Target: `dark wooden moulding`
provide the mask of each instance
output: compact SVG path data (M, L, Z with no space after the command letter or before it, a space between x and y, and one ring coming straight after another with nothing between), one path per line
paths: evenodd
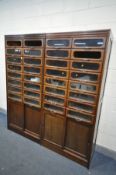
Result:
M105 85L112 42L111 31L109 30L103 30L99 31L74 32L62 33L35 34L19 35L5 35L6 66L7 101L8 130L9 129L31 139L85 166L89 168L96 141L98 127Z

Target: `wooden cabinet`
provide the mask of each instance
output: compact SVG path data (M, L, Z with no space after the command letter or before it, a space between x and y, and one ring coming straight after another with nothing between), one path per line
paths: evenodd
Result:
M112 39L110 30L106 30L102 31L78 32L61 33L16 35L5 36L6 56L7 94L8 120L8 125L9 129L13 130L40 143L45 146L63 155L72 159L85 166L89 167L92 154L95 143L100 114L100 108L101 108L106 76L107 74L108 64L111 48Z

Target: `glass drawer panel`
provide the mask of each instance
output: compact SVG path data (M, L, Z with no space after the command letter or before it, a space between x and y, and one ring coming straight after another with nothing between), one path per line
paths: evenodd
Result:
M96 90L97 90L95 85L84 84L77 82L70 82L70 88L75 90L79 90L91 92L96 92Z
M21 66L15 65L9 65L7 66L9 70L14 71L21 71Z
M18 73L11 72L7 72L9 78L10 77L20 79L22 78L22 75Z
M46 69L46 75L51 76L63 77L67 77L67 72L66 71L56 70L50 69Z
M92 59L97 60L101 59L102 54L101 51L79 51L75 50L74 52L73 50L73 55L72 56L73 58L84 59Z
M72 68L83 70L97 71L100 69L100 64L98 63L82 62L72 62Z
M17 63L21 64L22 60L21 61L21 57L7 57L7 62L12 63Z
M54 86L59 86L65 88L66 88L67 83L66 82L66 81L61 80L57 79L47 78L45 79L45 83L50 84Z
M64 99L59 98L57 97L46 95L45 94L44 100L49 102L50 103L54 105L59 104L60 105L64 105Z
M68 50L47 50L46 55L46 56L51 57L55 57L64 58L68 58L69 57L69 53Z
M96 74L83 73L75 72L71 72L71 78L76 80L89 81L96 82L98 79L98 75Z
M6 54L7 54L14 55L12 54L17 55L21 55L21 49L19 49L13 48L15 49L11 48L13 49L6 49Z
M36 40L32 39L34 40L26 40L24 41L24 45L28 47L41 47L42 45L42 40Z
M16 87L8 86L8 91L11 91L15 93L21 93L23 91L21 89Z
M95 96L90 95L86 94L82 94L77 92L74 92L70 91L69 94L69 98L74 99L79 101L82 100L80 101L85 101L89 103L95 103L96 99Z
M21 86L23 84L21 82L13 79L8 79L8 84L17 86Z
M29 73L40 74L40 70L42 70L40 68L30 67L24 67L24 72Z
M102 38L100 38L96 39L98 38L94 38L92 39L74 39L74 46L79 47L103 47L105 43L104 39Z
M53 60L46 60L46 65L49 66L57 67L66 68L68 67L68 62L67 61Z
M16 94L8 93L8 98L12 99L16 101L22 101L22 97Z
M41 57L42 55L42 50L33 50L29 49L31 50L27 49L24 49L24 55L36 56Z
M73 118L74 118L80 121L88 122L92 122L93 120L92 116L86 114L82 114L82 113L71 110L68 110L67 112L67 116Z
M24 103L34 106L36 106L40 107L40 102L36 100L32 99L24 98Z
M65 91L61 89L58 89L49 87L45 87L45 91L51 94L59 95L64 96L65 95Z
M35 82L40 83L40 78L35 76L29 75L24 75L24 80L32 82Z
M21 41L9 40L10 41L6 41L7 46L19 46L20 48L21 44Z
M69 47L70 45L70 40L66 39L48 39L47 42L47 46L52 47L61 47L59 48L65 47Z
M69 107L75 108L75 109L84 111L92 113L94 112L94 108L95 107L91 106L88 105L75 102L69 101L68 104Z
M24 93L24 95L35 98L40 98L40 94L34 92L28 91L25 90Z
M29 83L24 83L24 88L36 90L40 90L40 85L31 84Z
M55 106L50 104L46 104L45 102L44 107L44 108L52 112L62 114L64 113L64 109L61 107Z
M32 65L36 66L40 66L41 64L41 59L28 58L24 58L24 64Z

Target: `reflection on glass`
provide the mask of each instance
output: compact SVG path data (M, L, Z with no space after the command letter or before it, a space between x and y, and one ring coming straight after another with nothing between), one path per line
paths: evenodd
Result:
M37 56L41 56L41 50L29 50L25 49L24 52L25 55Z
M14 80L12 79L8 79L8 84L13 85L21 86L21 82L19 81Z
M41 65L41 59L37 59L29 58L24 58L24 64L34 65L38 66Z
M99 63L94 63L80 62L73 62L72 65L73 68L81 69L94 70L98 70L99 68Z
M8 76L14 78L19 78L17 79L21 78L21 74L16 73L12 72L8 72Z
M60 98L47 95L45 95L45 100L49 102L50 102L50 103L55 105L56 104L62 104L60 105L64 104L64 99L62 99Z
M27 83L24 83L24 87L29 89L40 90L40 85L31 84Z
M7 46L21 46L21 41L7 41Z
M76 82L71 82L70 85L71 88L77 90L75 89L79 90L90 91L94 91L92 92L96 91L96 86L93 85L83 84Z
M98 75L97 74L93 74L83 73L71 72L71 78L78 80L91 81L97 81L98 77Z
M24 72L31 73L40 74L40 68L30 67L24 67Z
M40 106L40 102L36 100L32 99L24 98L24 102L31 105Z
M75 39L74 41L74 45L80 47L100 47L104 45L104 40L99 38L100 39Z
M53 88L49 87L47 87L46 86L45 91L52 94L61 95L65 96L63 95L65 95L65 91L60 89Z
M40 94L28 91L24 91L24 94L27 96L38 98L40 98Z
M42 40L25 40L25 46L34 47L38 47L42 46Z
M11 62L16 63L21 63L21 57L9 57L7 58L7 62L13 63Z
M57 39L53 40L51 39L50 41L50 38L47 42L47 45L51 47L68 47L70 45L70 41L67 39Z
M21 55L21 50L19 49L7 49L6 53L7 51L7 54L12 54Z
M22 101L22 97L15 94L8 93L8 98L18 101Z
M82 104L75 102L69 101L68 104L68 106L74 108L78 110L83 110L89 112L93 112L94 111L93 106L85 105L87 104Z
M83 58L92 59L100 59L101 57L101 52L99 51L75 51L74 50L73 55L75 58L80 58L85 59Z
M58 70L46 69L46 74L49 75L62 77L66 77L67 76L67 72L65 71Z
M52 57L61 57L66 58L70 55L68 55L68 51L64 50L47 50L47 56Z
M54 112L62 114L64 113L64 109L60 107L49 104L46 104L45 102L44 107L44 108L52 112Z
M65 81L56 79L47 78L45 79L46 83L56 86L66 87L64 86L66 86L66 82Z
M29 75L24 75L24 80L31 81L32 82L36 82L40 83L40 78L35 76Z
M21 71L21 66L9 65L8 64L8 69L14 71Z
M82 113L70 110L68 110L67 115L68 117L75 118L78 120L88 122L92 122L92 117L86 114L82 114Z

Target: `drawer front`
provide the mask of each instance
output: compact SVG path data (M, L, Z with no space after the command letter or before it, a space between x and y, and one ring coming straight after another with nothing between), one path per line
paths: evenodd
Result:
M20 65L16 65L8 64L7 66L7 70L10 71L17 72L21 73L22 71L22 66Z
M98 50L92 49L94 50L88 49L89 50L85 49L87 50L83 49L78 49L80 50L76 49L73 49L71 53L71 59L80 60L78 59L85 60L91 61L89 60L94 61L99 61L103 60L104 55L104 51L99 49Z
M42 66L42 59L40 58L35 58L31 57L33 58L29 57L24 57L24 65L35 66Z
M52 95L64 97L66 96L66 90L62 89L55 88L53 87L45 86L44 88L44 92L50 95Z
M94 84L85 83L73 81L69 81L69 88L73 90L75 90L87 92L95 94L97 94L99 89L99 86Z
M52 105L64 106L65 102L65 100L64 99L60 97L60 98L52 95L46 94L44 96L44 101Z
M89 72L77 71L70 71L70 79L75 80L87 82L98 83L100 80L100 74L98 73L94 73L90 72L89 74Z
M59 106L58 106L44 102L44 109L46 109L46 110L51 112L60 114L64 115L65 111L63 107Z
M31 56L38 57L43 57L43 49L32 49L26 48L24 49L23 50L23 55L26 56L30 56L33 57Z
M6 59L7 63L12 64L22 64L22 57L12 56L7 56Z
M19 40L12 40L8 39L10 40L6 40L6 47L22 47L22 40L18 39Z
M46 67L50 67L53 68L51 67L55 68L53 67L64 69L68 69L69 67L69 61L65 60L51 59L46 59L45 61L45 65Z
M48 57L52 58L65 59L69 59L70 57L70 50L68 49L46 49L46 51L45 56Z
M6 48L6 55L13 55L16 56L14 55L21 56L22 54L22 52L21 48Z
M35 47L33 48L38 47L43 47L43 39L24 39L23 46L26 47L30 47L32 48Z
M40 98L41 100L41 97L40 93L38 93L34 91L24 90L24 96L28 98L34 98L39 100Z
M57 79L58 78L45 77L44 83L52 86L64 88L67 88L67 80Z
M35 84L40 83L41 83L41 78L39 76L35 75L24 74L24 81L27 81L31 83L37 83Z
M8 78L11 78L22 81L22 74L20 73L12 72L8 71L7 74Z
M35 99L31 99L31 98L24 97L24 103L30 105L28 106L33 106L39 108L41 107L41 102Z
M64 79L68 78L68 71L64 70L54 69L46 68L45 70L45 74L44 75L53 77L54 78L59 77L60 78L64 78Z
M26 83L25 81L24 86L24 88L30 90L41 91L41 86L38 84Z
M22 82L18 80L10 78L7 79L8 86L16 86L21 87L22 86Z
M34 67L24 66L24 73L37 74L39 77L41 74L41 68L39 67Z
M100 62L94 62L80 61L71 61L71 69L79 70L84 71L99 72L101 72L102 67L102 63Z
M8 98L14 100L14 101L18 101L22 102L22 96L18 94L16 94L13 92L8 92Z
M71 39L66 38L58 39L60 38L57 38L53 39L46 39L46 46L50 48L70 48L71 46Z
M96 37L90 38L91 37L87 38L74 38L73 41L73 48L90 48L88 47L93 48L104 48L105 46L105 42L106 42L105 38L101 37L94 38Z
M17 93L18 94L22 94L22 89L18 87L10 86L8 86L8 92Z

